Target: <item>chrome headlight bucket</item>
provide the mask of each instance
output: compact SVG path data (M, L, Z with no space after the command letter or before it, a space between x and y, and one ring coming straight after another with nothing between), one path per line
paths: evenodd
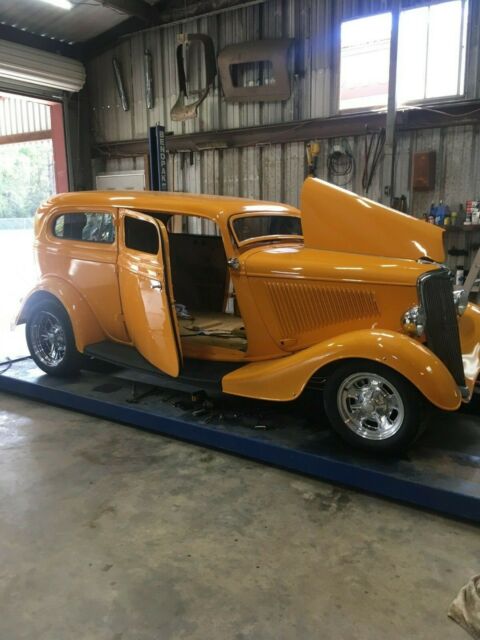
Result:
M420 306L416 305L406 311L401 318L402 329L409 335L419 337L425 333L426 316L423 310Z
M458 316L462 316L466 309L468 305L468 295L467 291L462 289L458 290L455 290L453 293L454 302Z

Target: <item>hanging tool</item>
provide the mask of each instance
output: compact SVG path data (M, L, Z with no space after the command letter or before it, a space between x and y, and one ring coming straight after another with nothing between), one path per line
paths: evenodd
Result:
M120 63L116 57L114 57L112 62L113 64L114 74L117 91L121 101L123 111L129 111L129 104L128 97L125 90Z
M144 55L144 70L145 92L145 96L147 109L152 109L154 105L153 82L152 60L152 56L149 50L145 48Z
M306 149L307 160L308 174L310 176L315 176L317 163L320 152L320 145L319 141L312 141L307 144Z
M328 180L342 187L347 186L353 179L355 168L355 162L352 150L347 139L343 138L340 144L334 144L328 155L327 160ZM341 183L335 182L338 177L345 179Z
M364 170L362 178L362 184L365 194L367 194L370 187L381 156L384 148L386 135L385 133L385 129L382 128L379 132L375 132L370 136L370 140L368 142L368 134L365 135L365 153Z

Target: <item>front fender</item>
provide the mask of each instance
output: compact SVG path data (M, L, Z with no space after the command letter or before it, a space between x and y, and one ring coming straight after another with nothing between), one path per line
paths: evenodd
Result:
M86 345L105 340L106 336L87 302L70 283L56 276L47 276L40 281L27 295L22 301L22 305L16 320L16 325L25 323L30 312L38 302L52 296L59 301L68 313L72 326L77 350L83 352Z
M403 334L387 330L360 330L346 333L280 359L248 364L226 375L221 381L224 392L234 395L277 401L286 401L294 399L300 395L312 375L327 365L340 360L356 358L371 360L392 368L407 379L434 405L445 410L456 410L461 402L461 394L451 374L442 362L429 350L419 342Z
M465 312L459 319L459 329L466 384L471 395L472 394L480 371L480 307L470 303Z

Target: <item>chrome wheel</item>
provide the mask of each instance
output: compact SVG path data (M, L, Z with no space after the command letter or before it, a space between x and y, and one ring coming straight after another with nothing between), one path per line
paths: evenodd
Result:
M46 311L40 311L35 318L31 328L31 343L36 357L45 365L49 367L55 367L61 364L65 358L66 350L66 338L64 329L61 322L53 313Z
M378 374L371 372L359 372L346 377L338 388L337 399L338 410L342 419L347 427L358 436L370 440L385 440L397 433L402 426L405 415L404 406L401 395L392 383Z

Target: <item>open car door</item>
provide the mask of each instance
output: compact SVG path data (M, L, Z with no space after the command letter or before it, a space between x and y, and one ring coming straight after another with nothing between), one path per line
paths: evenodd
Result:
M174 377L179 375L181 359L181 351L178 324L174 304L170 267L168 235L164 224L150 216L126 209L120 209L120 240L118 262L118 271L120 294L126 326L131 340L138 351L145 359L160 370Z

